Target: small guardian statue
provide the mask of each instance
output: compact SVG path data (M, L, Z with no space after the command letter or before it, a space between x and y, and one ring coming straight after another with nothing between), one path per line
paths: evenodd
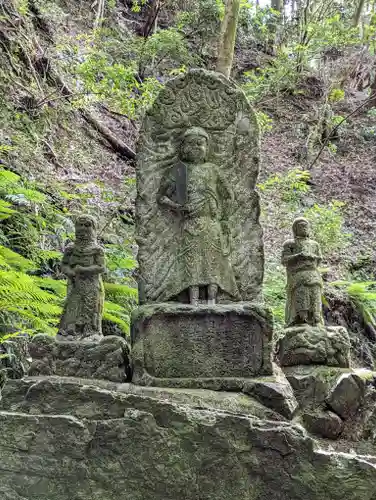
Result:
M318 267L322 259L321 250L319 244L310 238L310 226L308 221L304 218L299 218L294 221L292 226L294 239L286 241L283 246L282 259L282 264L286 267L287 275L287 299L285 317L286 327L297 326L307 324L313 326L323 325L322 306L322 279Z
M176 257L180 274L174 294L178 296L186 291L191 305L198 306L200 295L210 306L216 303L219 289L223 291L236 300L239 295L233 271L229 260L231 239L228 221L229 206L233 199L232 190L215 164L207 162L209 143L209 134L202 127L191 127L184 132L180 146L178 162L162 179L157 199L161 207L172 212L173 217L180 228L181 239L178 253Z
M105 260L103 248L97 244L96 229L96 222L94 218L88 215L82 215L77 218L75 225L75 232L76 238L75 242L66 248L62 262L62 271L67 277L67 295L57 337L58 340L98 340L102 338L102 319L104 300L104 291L101 274L105 272Z

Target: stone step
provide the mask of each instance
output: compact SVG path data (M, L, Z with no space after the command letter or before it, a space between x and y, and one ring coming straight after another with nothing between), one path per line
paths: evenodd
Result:
M10 382L5 392L13 388L19 392L11 405L19 406L18 411L0 411L0 500L171 500L247 500L254 498L261 500L337 500L348 498L354 500L375 500L376 458L319 450L312 439L308 437L303 428L291 422L279 422L211 408L196 408L206 399L207 406L222 405L221 398L232 401L232 407L251 404L239 401L239 395L225 396L216 394L210 402L208 391L187 393L171 392L155 388L149 393L136 394L139 388L124 385L123 390L110 390L87 381L48 379L26 380ZM54 410L72 414L45 414Z
M40 376L26 378L19 380L8 380L2 392L2 400L0 404L0 410L29 414L50 415L72 415L78 418L93 420L103 420L121 418L126 410L135 407L140 410L147 409L151 397L162 405L167 403L177 406L187 406L202 409L247 415L277 421L284 420L282 416L264 406L249 396L238 393L230 393L196 389L181 389L146 387L137 386L132 384L121 384L98 380L80 379L71 377Z

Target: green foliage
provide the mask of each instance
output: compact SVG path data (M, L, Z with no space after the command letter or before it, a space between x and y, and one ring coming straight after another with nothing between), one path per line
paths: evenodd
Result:
M37 183L23 179L18 175L0 166L0 218L3 222L0 231L0 241L27 258L37 263L41 263L51 256L48 252L53 250L55 243L52 235L59 229L60 233L62 224L66 218L66 212L56 207L52 200L44 193L40 189Z
M148 0L132 0L132 10L133 12L138 13L141 11L141 7L146 4L147 4Z
M260 127L261 134L265 134L267 132L271 131L273 127L273 119L271 118L265 113L261 111L256 111L256 116L258 123Z
M349 243L351 236L352 235L344 230L344 223L342 211L344 203L335 200L326 205L320 205L316 204L304 212L304 216L310 221L315 239L320 243L324 255L330 254L331 252L343 250Z
M18 175L0 167L0 218L3 222L0 232L0 277L0 338L17 333L44 333L55 334L66 293L66 281L37 276L41 267L53 273L46 263L51 261L60 262L62 253L56 250L57 241L52 238L53 234L59 232L64 241L69 234L62 231L62 224L66 218L66 213L56 208L51 200L39 190L37 184L23 179ZM124 334L128 334L130 312L137 300L137 291L129 285L105 284L109 291L103 316L119 325ZM115 279L115 267L120 265L123 270L123 278L135 268L135 262L129 253L119 254L116 245L109 250L111 271Z
M190 47L191 51L192 64L196 66L206 65L205 64L207 58L216 57L216 53L218 38L220 31L221 22L224 16L224 2L221 0L178 0L174 2L170 0L171 4L178 7L178 11L176 15L176 27L183 35Z
M329 101L333 103L342 101L345 97L345 93L344 90L337 88L333 88L330 92L328 97Z
M331 118L331 126L334 127L342 123L344 119L345 118L341 115L333 115Z
M75 106L83 107L91 103L98 102L104 103L114 111L124 114L130 118L137 118L151 105L164 83L156 77L160 69L170 72L180 68L190 61L190 55L183 34L175 28L168 28L156 32L146 38L134 35L128 37L120 47L116 40L115 35L110 29L98 29L87 35L81 35L66 38L59 48L65 59L64 69L68 70L77 80L77 86L82 87L82 93L74 101Z
M103 319L111 321L119 326L125 335L129 335L130 327L130 317L132 309L136 308L138 295L137 293L137 289L130 286L106 282L104 285L106 297L105 307Z
M246 71L244 74L245 80L242 87L248 98L252 102L259 103L266 97L271 94L277 94L283 92L287 92L292 93L296 88L299 76L296 70L296 62L289 55L287 51L281 49L270 66L251 71Z
M357 309L361 314L366 325L371 325L376 328L376 282L374 281L359 282L343 281L339 281L333 282L330 285L343 289L353 302Z
M66 285L65 280L57 280L47 277L37 277L26 273L35 269L33 263L7 248L0 246L0 340L4 338L9 332L34 334L39 333L55 334L57 330L57 325L62 312L62 307L66 293ZM130 319L130 314L137 302L137 290L129 286L111 283L105 283L106 299L103 319L111 321L118 325L125 335L129 335Z
M335 155L337 152L337 148L336 144L332 143L333 142L329 142L327 145L328 148L331 153Z
M276 263L271 264L266 267L263 292L264 290L264 298L267 305L272 309L275 328L277 332L283 328L284 324L286 295L285 271L283 267Z
M61 313L61 304L58 298L54 294L40 288L33 277L22 272L18 272L11 269L8 270L0 269L0 339L9 332L34 334L40 332L53 334L56 330L56 324Z
M15 7L18 13L23 16L27 15L29 12L29 0L15 0Z
M372 118L376 118L376 108L373 108L367 111L367 116Z
M301 199L302 195L306 194L310 189L307 183L310 178L310 172L297 168L299 169L293 169L284 174L278 173L271 176L263 183L258 184L258 187L265 196L272 197L276 196L283 202L287 203L290 205L296 205Z

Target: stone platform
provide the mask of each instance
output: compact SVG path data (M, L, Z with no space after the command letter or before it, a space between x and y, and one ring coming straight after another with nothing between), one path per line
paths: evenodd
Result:
M103 337L100 341L62 341L44 334L35 335L29 345L29 350L32 361L28 374L32 376L47 375L70 376L109 380L115 382L124 382L130 379L130 363L129 358L130 350L126 341L120 337L114 336Z
M348 333L344 327L325 326L323 325L317 326L303 325L285 329L282 336L279 341L279 351L278 356L281 366L289 366L317 364L336 367L348 368L350 365L350 339Z
M34 377L21 380L7 380L0 405L0 476L0 500L117 500L125 498L133 500L302 500L344 500L375 500L376 457L324 451L309 437L301 426L283 419L245 395L202 390L165 389L63 377Z
M140 306L133 314L131 339L132 343L133 382L142 385L147 385L194 388L203 388L219 390L241 390L245 380L262 375L269 375L273 373L271 356L272 350L272 318L269 310L247 303L226 304L210 306L202 305L196 307L173 303Z

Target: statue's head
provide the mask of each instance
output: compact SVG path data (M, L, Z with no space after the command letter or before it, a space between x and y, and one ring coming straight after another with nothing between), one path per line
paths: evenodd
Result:
M292 228L293 230L294 237L303 237L308 238L310 235L310 225L308 220L302 217L301 217L294 220Z
M96 230L97 226L96 221L92 216L88 215L80 215L76 220L75 225L75 229L76 241L80 242L81 241L95 241L96 237Z
M199 127L192 127L187 129L183 136L180 152L181 159L190 162L194 162L196 163L205 161L207 157L209 141L209 137L205 130Z

